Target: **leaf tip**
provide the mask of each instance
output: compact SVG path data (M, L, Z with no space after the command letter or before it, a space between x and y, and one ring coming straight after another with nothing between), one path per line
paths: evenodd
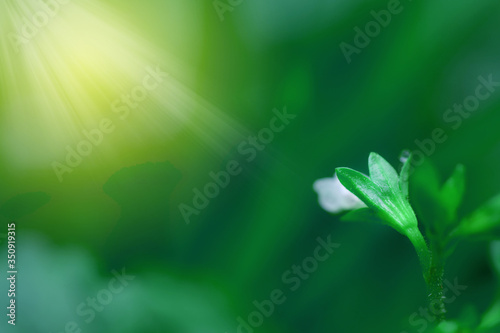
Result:
M381 158L381 157L378 153L374 152L370 152L369 157L369 161L379 159L377 158Z

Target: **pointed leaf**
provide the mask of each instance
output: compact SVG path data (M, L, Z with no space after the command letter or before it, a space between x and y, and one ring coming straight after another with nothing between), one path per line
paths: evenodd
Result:
M416 226L417 224L415 215L407 199L403 194L400 187L400 181L399 176L396 171L386 160L376 153L371 153L369 159L369 168L372 181L381 188L381 192L386 195L388 199L387 202L398 224L407 226L411 225Z
M478 328L478 332L485 333L489 332L493 333L499 332L500 324L500 293L497 292L494 302L490 306L488 310L483 314L481 322ZM500 275L500 241L493 241L490 246L490 251L493 265L496 270L497 275Z
M500 300L497 295L497 299L484 314L483 316L477 332L486 333L495 333L499 332L500 328Z
M399 183L400 188L404 199L408 200L409 198L409 179L411 167L412 156L411 152L407 159L404 163L400 174Z
M416 168L412 176L412 185L410 189L411 193L412 204L417 212L421 221L426 227L436 233L444 233L447 226L454 220L445 206L442 201L441 183L438 172L435 166L427 159L423 164Z
M402 196L399 184L399 178L397 173L395 169L383 158L379 155L372 152L369 157L369 165L370 177L374 183L378 185L382 190L393 193L395 197L400 197Z
M424 188L434 196L438 197L440 192L441 184L439 173L435 165L427 158L424 163L417 167L412 178L417 184Z
M337 168L336 171L338 178L345 187L362 201L370 208L374 209L380 216L396 222L400 221L400 217L394 213L394 206L391 202L392 198L390 194L381 192L377 185L373 183L369 177L357 171L347 168ZM402 226L397 225L392 225L399 230Z
M495 233L495 237L498 237L498 231L500 231L500 194L499 194L487 202L467 217L462 220L455 232L458 235L475 235Z
M447 210L448 212L450 222L451 221L455 220L457 210L459 206L462 201L465 189L465 168L462 164L458 164L455 169L453 173L443 186L441 190L441 201Z
M366 222L379 224L388 225L387 221L386 221L379 215L377 213L374 209L368 208L361 208L356 210L348 212L348 213L342 216L340 220L344 222Z

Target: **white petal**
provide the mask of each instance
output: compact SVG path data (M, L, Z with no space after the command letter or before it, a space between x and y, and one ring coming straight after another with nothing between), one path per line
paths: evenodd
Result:
M341 209L341 198L338 191L336 189L337 185L333 178L324 178L318 180L314 182L313 188L318 194L318 198L320 206L327 211L333 213L339 212Z
M318 193L318 200L321 207L331 213L338 213L342 211L365 207L366 205L353 194L349 191L341 184L336 175L331 178L323 178L316 181L313 185L314 190Z

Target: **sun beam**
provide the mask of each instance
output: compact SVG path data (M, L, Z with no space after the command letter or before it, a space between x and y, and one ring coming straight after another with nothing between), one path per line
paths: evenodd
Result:
M74 146L83 140L95 129L99 129L104 121L109 120L114 131L125 131L136 139L145 141L172 138L180 130L186 130L215 152L222 153L227 144L244 137L246 131L233 120L196 94L177 79L175 73L183 72L183 65L164 50L159 50L140 36L130 31L116 14L99 2L91 0L23 0L19 1L4 1L0 3L1 51L1 69L0 80L2 88L1 103L2 112L1 137L7 157L16 168L47 167L54 160L63 160L68 152L68 146ZM106 149L112 154L115 149L119 149L114 141L113 147L103 145L98 149ZM23 147L37 147L37 149L23 149Z

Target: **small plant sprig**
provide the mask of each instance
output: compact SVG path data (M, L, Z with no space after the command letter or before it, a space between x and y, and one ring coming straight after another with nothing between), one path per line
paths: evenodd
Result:
M496 196L467 217L458 220L457 211L462 201L465 189L465 169L463 165L457 165L451 176L441 185L437 171L431 164L427 163L415 170L412 170L412 156L408 153L403 154L403 165L399 174L384 158L375 153L371 153L368 160L369 176L349 168L337 168L334 177L316 180L313 188L318 192L320 205L327 211L335 214L343 211L352 210L340 218L344 221L366 221L390 226L410 240L417 253L425 281L428 287L430 304L439 322L444 320L446 312L443 291L443 284L445 261L452 253L459 241L466 239L484 239L488 240L500 238L500 195ZM412 174L412 185L411 196L409 186L410 174ZM419 229L418 215L421 222Z

